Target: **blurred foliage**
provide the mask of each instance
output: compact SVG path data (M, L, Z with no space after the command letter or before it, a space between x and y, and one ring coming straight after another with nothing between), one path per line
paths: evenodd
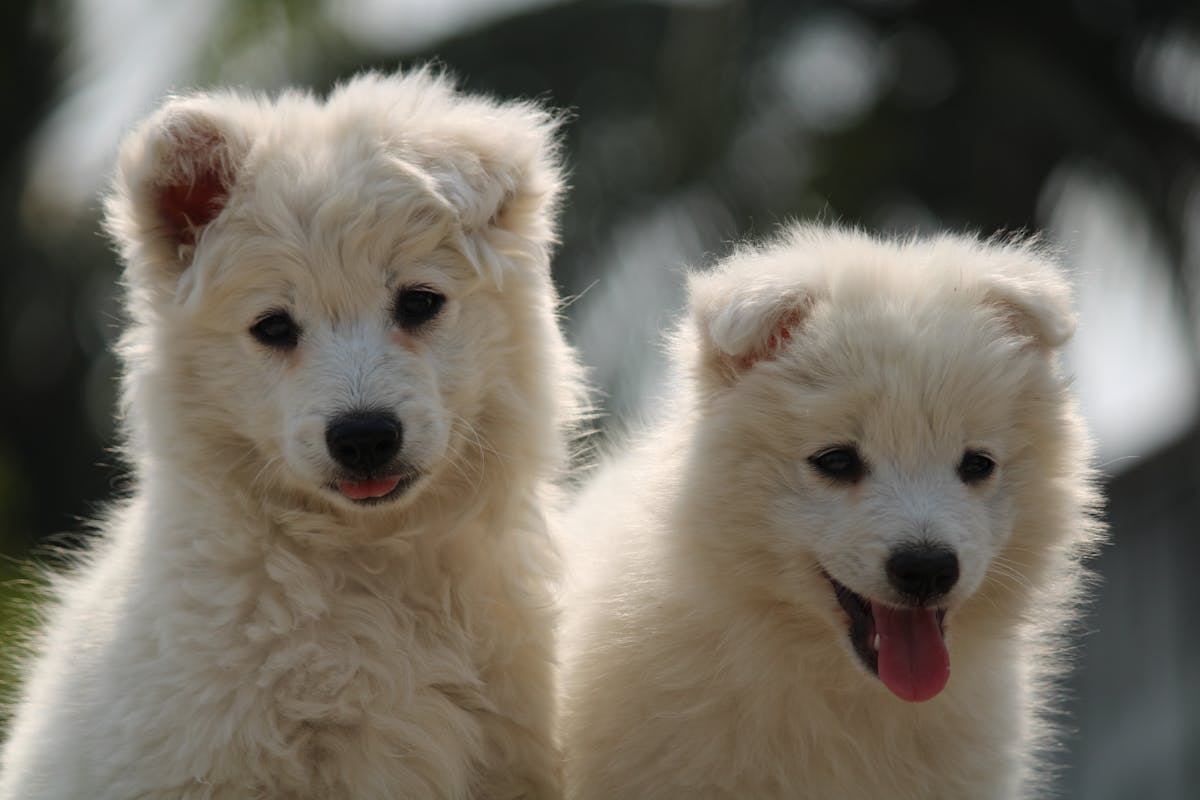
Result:
M46 587L43 577L30 564L22 563L0 556L0 639L5 645L0 651L0 733L4 730L11 705L16 699L16 694L20 687L17 677L17 672L21 659L31 650L28 646L37 629L37 625Z
M4 419L0 443L0 549L22 552L37 536L64 524L63 511L80 509L80 490L102 491L92 466L98 441L78 409L79 385L84 363L73 347L58 345L54 363L44 374L38 368L38 355L20 351L29 339L37 339L37 322L27 308L63 308L74 294L72 269L64 266L54 247L31 241L21 225L20 206L25 174L26 156L35 131L51 109L62 78L57 71L57 60L62 50L61 3L22 1L3 4L1 23L0 115L5 121L0 128L0 243L4 244L5 270L0 279L0 341L5 346L0 356L0 374L6 391L0 392L0 419ZM36 367L26 371L36 376L30 383L17 379L15 373L24 369L23 361Z
M1196 27L1195 4L1080 0L1076 3L808 2L762 0L692 3L570 1L508 16L437 43L429 52L376 52L357 45L334 25L322 0L255 0L229 4L195 66L195 83L304 83L322 90L362 67L392 68L433 58L461 76L467 87L507 96L536 96L571 114L566 141L574 173L556 271L567 295L586 290L621 223L650 216L668 197L700 197L698 233L702 250L721 251L729 240L767 231L788 216L840 219L879 228L944 227L988 230L1037 228L1039 199L1050 173L1068 158L1095 162L1131 186L1176 255L1182 239L1178 178L1198 173L1196 124L1179 121L1148 102L1133 80L1137 44L1156 30ZM118 460L108 454L113 363L107 349L120 317L112 297L118 267L99 235L95 203L74 223L27 230L22 195L32 139L71 76L60 74L69 8L54 0L15 0L6 4L0 167L0 230L9 265L3 276L0 371L9 390L0 397L0 550L23 552L42 535L75 528L122 480ZM815 42L816 56L789 65L789 53ZM872 72L846 82L855 69Z
M562 2L508 15L453 34L422 52L361 44L338 26L323 0L230 1L198 53L192 76L197 85L227 83L270 88L293 82L323 90L363 67L390 69L434 58L460 76L467 87L509 97L537 97L570 113L566 145L573 173L555 274L568 296L586 291L634 226L673 204L685 209L693 238L688 256L723 251L731 240L767 232L785 217L816 217L862 223L875 228L1037 229L1043 223L1046 184L1065 163L1084 163L1128 186L1168 250L1177 287L1193 323L1200 318L1186 289L1187 196L1200 184L1200 120L1165 106L1145 90L1146 53L1156 38L1178 33L1200 42L1200 7L1196 3L1122 0L980 3L928 0L647 2L640 0ZM65 0L7 0L0 15L0 237L6 260L0 288L0 552L22 557L52 532L76 530L122 483L119 460L110 456L114 362L107 348L121 316L113 300L119 268L98 232L97 206L48 226L24 196L37 131L77 77L66 71L72 5ZM1195 434L1112 487L1117 519L1132 527L1143 517L1135 498L1152 494L1167 505L1153 521L1159 540L1128 538L1128 549L1195 535L1200 447ZM1200 768L1168 755L1200 742L1197 724L1190 721L1167 750L1167 765L1149 764L1105 797L1150 786L1200 784ZM1143 474L1165 475L1182 464L1183 480L1172 494L1149 493ZM1121 672L1082 687L1091 698L1130 678ZM23 596L22 585L0 575L0 593ZM1176 663L1197 665L1197 646L1188 643ZM1094 714L1096 726L1120 725L1121 716ZM0 635L13 629L13 618L0 616ZM1196 589L1172 602L1200 603Z

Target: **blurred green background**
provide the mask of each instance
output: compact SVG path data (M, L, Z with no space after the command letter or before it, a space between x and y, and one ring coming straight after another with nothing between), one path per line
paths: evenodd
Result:
M1076 275L1082 325L1068 356L1107 474L1114 542L1095 563L1105 580L1079 643L1070 728L1060 754L1062 795L1074 798L1194 798L1200 780L1200 429L1197 422L1200 346L1200 4L1125 0L1033 2L702 0L595 2L585 0L6 0L0 13L0 247L0 646L10 653L27 629L33 588L23 567L37 549L75 546L88 518L122 487L123 472L111 452L118 267L98 227L98 199L122 132L170 89L230 84L266 90L302 83L320 91L358 70L438 59L470 88L509 97L537 97L572 114L566 133L573 180L555 269L574 338L603 390L610 420L623 419L652 397L662 366L654 343L681 304L680 271L793 217L861 223L878 230L1041 230L1064 247ZM0 672L0 691L12 688L12 674Z

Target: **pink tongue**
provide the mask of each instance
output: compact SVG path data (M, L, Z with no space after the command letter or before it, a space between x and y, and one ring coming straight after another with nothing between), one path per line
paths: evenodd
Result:
M400 481L400 477L390 477L388 478L359 481L338 481L337 486L343 495L352 500L360 500L381 497L392 491Z
M872 611L879 640L878 651L878 674L881 681L897 696L908 701L926 701L937 695L944 687L949 677L950 667L949 656L933 609L923 608L896 609L872 602Z

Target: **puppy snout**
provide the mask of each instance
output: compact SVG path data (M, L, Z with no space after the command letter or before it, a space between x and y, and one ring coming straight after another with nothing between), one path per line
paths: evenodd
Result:
M886 561L886 571L889 584L904 597L915 604L923 605L948 593L955 585L959 577L959 562L955 552L943 546L926 544L918 544L896 548Z
M388 464L399 453L403 439L401 422L389 413L364 412L342 415L329 422L326 431L326 442L329 453L338 464L356 473L370 472Z

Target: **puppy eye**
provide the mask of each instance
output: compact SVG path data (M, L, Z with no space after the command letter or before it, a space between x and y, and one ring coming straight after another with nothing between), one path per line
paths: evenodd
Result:
M982 482L992 475L996 465L994 460L984 452L975 450L968 450L964 454L957 468L958 475L965 484L972 484Z
M856 483L864 477L867 471L867 466L856 448L852 446L835 446L822 451L810 457L808 461L821 475L837 483L850 484Z
M403 328L411 330L428 322L438 315L444 304L446 299L444 295L426 288L410 288L399 291L393 310L393 316L397 324Z
M273 311L258 320L250 329L250 334L262 344L273 349L289 350L297 346L301 330L298 325L287 312Z

